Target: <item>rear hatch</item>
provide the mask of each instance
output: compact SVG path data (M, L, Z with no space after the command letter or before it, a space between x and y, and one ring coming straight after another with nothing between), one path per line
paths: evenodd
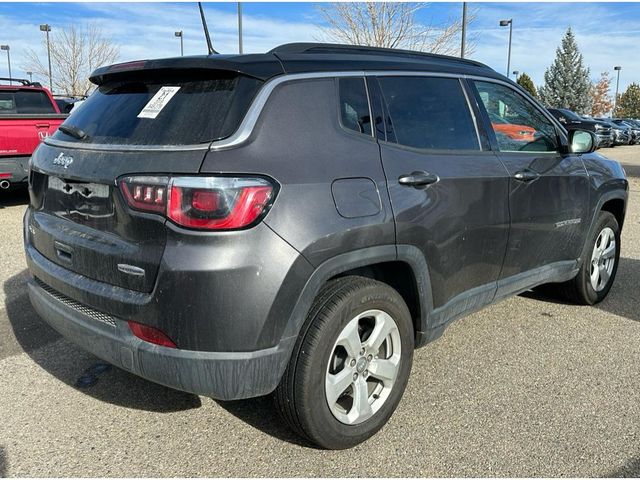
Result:
M128 175L165 175L198 173L208 147L212 141L227 137L235 131L262 81L234 72L207 70L166 71L144 70L114 77L102 76L99 87L80 108L74 111L53 137L41 145L33 156L30 180L31 210L27 232L31 244L46 258L74 272L105 283L142 292L152 292L166 242L166 221L161 214L135 212L129 207L118 185L118 178Z

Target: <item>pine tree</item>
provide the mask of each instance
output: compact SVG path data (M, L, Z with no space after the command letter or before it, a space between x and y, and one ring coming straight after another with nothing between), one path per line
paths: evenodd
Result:
M517 82L520 86L534 97L537 97L537 91L534 84L532 80L526 73L522 73L517 79L516 84Z
M609 72L601 72L601 78L594 86L592 90L592 102L591 115L594 117L601 117L609 113L613 106L612 98L609 94L610 84Z
M557 108L567 108L581 114L585 114L591 112L591 91L592 85L589 76L589 69L584 66L583 57L579 51L573 31L569 27L562 41L561 45L556 51L556 57L553 64L547 69L544 75L545 84L539 91L540 98L548 107Z
M620 95L616 107L615 116L621 118L640 118L640 85L634 82L630 85L622 95Z

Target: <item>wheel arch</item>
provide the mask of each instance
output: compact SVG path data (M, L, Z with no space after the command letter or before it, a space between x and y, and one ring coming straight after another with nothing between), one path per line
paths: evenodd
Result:
M426 260L418 248L407 245L383 245L358 250L341 254L326 261L317 267L305 285L285 329L283 338L298 335L314 300L325 283L332 279L348 275L357 275L382 281L398 291L405 301L411 313L414 327L416 347L426 343L427 320L432 309L431 287Z

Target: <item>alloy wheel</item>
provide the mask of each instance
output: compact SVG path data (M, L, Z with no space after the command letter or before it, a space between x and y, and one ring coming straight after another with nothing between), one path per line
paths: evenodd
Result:
M361 423L372 417L385 403L397 379L401 356L401 344L399 330L393 318L383 310L367 310L349 321L339 335L330 355L325 378L325 394L327 403L334 417L342 423L351 425Z
M609 227L605 227L599 234L597 238L593 249L590 267L590 282L593 289L597 292L602 291L608 283L613 271L616 259L616 239L614 231Z

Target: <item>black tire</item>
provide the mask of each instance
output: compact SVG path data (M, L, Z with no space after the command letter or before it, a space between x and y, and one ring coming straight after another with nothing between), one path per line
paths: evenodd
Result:
M583 305L592 305L600 302L607 296L613 284L619 263L620 249L620 229L617 221L614 215L605 211L599 213L596 226L585 247L580 269L575 278L567 282L560 285L560 293L567 299L575 303ZM592 263L592 253L597 240L601 232L608 228L613 229L616 245L613 268L610 277L598 291L593 287L590 279Z
M343 449L355 446L372 436L388 421L401 399L408 380L412 364L414 344L414 332L410 313L403 299L396 290L381 282L362 277L350 276L328 282L313 303L281 382L274 394L276 405L283 418L295 432L317 445L327 449ZM380 310L391 316L399 333L401 353L395 381L386 399L372 416L360 423L350 425L343 423L336 418L329 407L325 393L325 380L330 358L334 358L334 346L339 336L347 324L360 314L373 309Z

